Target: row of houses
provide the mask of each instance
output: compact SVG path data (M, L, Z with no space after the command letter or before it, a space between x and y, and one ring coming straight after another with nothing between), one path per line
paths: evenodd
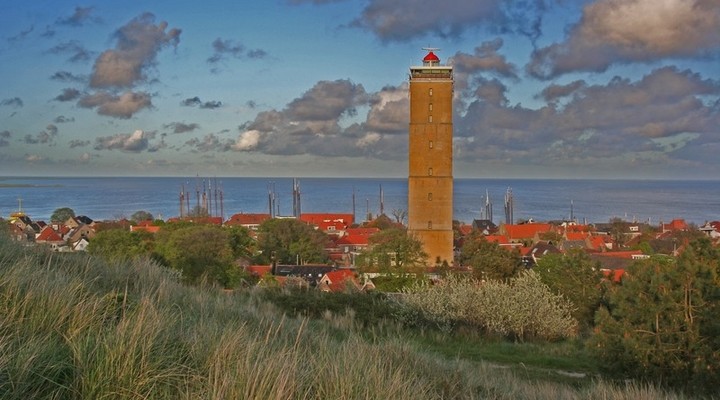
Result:
M9 220L9 233L11 238L16 241L24 243L33 243L45 245L56 251L84 251L92 238L96 233L96 222L86 216L77 216L69 218L65 221L48 224L43 221L34 221L28 216L23 213L14 213Z
M529 268L537 264L542 257L552 254L560 254L574 250L584 251L593 259L599 262L605 274L615 280L619 280L625 270L633 261L650 257L649 253L677 256L687 244L689 239L683 233L700 232L711 239L715 245L720 245L720 221L707 222L699 228L692 227L682 219L675 219L668 223L662 223L658 226L653 226L643 223L620 221L596 224L578 224L574 222L563 221L538 223L533 221L520 224L507 224L497 227L489 220L475 220L472 225L461 225L457 227L459 233L456 245L459 249L472 232L480 232L485 240L496 243L501 247L518 252L521 256L525 266Z

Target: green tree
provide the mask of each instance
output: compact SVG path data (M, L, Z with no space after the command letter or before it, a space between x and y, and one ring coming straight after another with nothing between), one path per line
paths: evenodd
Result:
M718 283L718 273L720 258L717 250L712 248L706 239L691 243L677 259L666 257L655 257L643 262L637 262L628 269L622 284L613 290L609 299L609 307L599 309L596 319L596 333L589 344L609 372L621 372L636 377L684 387L690 390L701 388L709 390L716 387L720 370L720 344L717 317L720 306L720 287Z
M51 217L51 221L56 222L64 222L71 218L76 217L75 213L73 209L68 207L64 207L55 209Z
M161 262L170 267L181 271L185 280L191 283L195 283L205 280L214 283L219 283L226 287L236 286L242 278L242 273L239 267L234 264L235 252L231 243L230 234L222 228L214 225L179 224L177 226L161 230L157 235L155 251Z
M593 325L595 313L600 306L603 298L604 287L601 283L603 276L600 270L600 263L592 260L584 251L575 250L564 254L554 254L545 256L538 261L538 265L533 269L544 283L555 293L559 293L569 300L574 306L573 317L577 319L582 328L589 328Z
M244 258L249 259L254 256L257 249L257 243L251 236L249 229L241 226L232 226L224 228L228 235L229 243L235 258Z
M150 212L142 210L138 211L137 211L131 215L130 219L136 223L142 222L144 221L153 220L153 216Z
M377 232L369 238L369 248L361 254L359 263L363 268L373 270L405 272L414 270L420 267L424 268L427 256L422 249L422 243L417 239L407 233L407 230L398 228L391 228Z
M328 255L325 250L328 239L326 234L301 221L294 219L270 219L263 222L259 227L258 246L260 253L258 257L258 262L271 263L273 254L276 261L281 264L310 263L324 263L328 261Z
M136 232L132 232L122 229L111 229L98 232L88 244L87 251L92 254L100 255L107 258L114 259L127 259L139 256L150 256L153 246L153 234L144 231Z
M503 248L495 242L488 242L481 233L475 232L470 235L462 246L459 258L460 265L465 265L469 266L473 269L474 275L480 279L489 280L501 280L505 281L518 275L523 268L521 256L517 251L509 249Z

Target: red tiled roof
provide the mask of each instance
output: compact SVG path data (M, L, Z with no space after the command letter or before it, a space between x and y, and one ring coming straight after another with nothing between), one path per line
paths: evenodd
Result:
M591 236L588 238L590 243L590 247L595 250L600 250L605 248L606 246L605 247L606 242L604 237L602 236Z
M318 226L323 222L335 221L339 221L349 226L354 223L354 218L353 214L333 213L302 213L299 219L304 222Z
M458 227L459 232L463 235L465 236L470 234L472 231L473 230L472 225L464 224Z
M578 224L574 225L568 225L565 227L565 231L568 232L590 232L592 229L592 227L588 225L581 225Z
M62 237L54 230L50 226L46 226L40 233L36 239L36 241L41 242L63 242Z
M669 230L678 231L687 230L688 226L684 219L674 219L668 224L662 224L662 229L665 230Z
M567 240L574 241L579 241L584 240L589 236L588 233L584 232L567 232L566 234Z
M503 235L487 235L483 238L489 242L494 242L500 245L509 244L510 242L507 236Z
M356 228L350 228L346 229L346 235L365 236L370 236L380 231L380 229L379 228L371 227L360 227Z
M232 215L227 221L226 225L258 225L267 220L270 219L270 214L256 213L240 213Z
M143 231L153 233L157 233L161 228L160 226L148 225L139 225L135 226L131 226L130 229L131 232Z
M355 281L355 276L353 270L343 269L336 270L325 273L325 277L329 279L329 287L332 292L339 292L344 290L347 280Z
M251 265L246 267L246 271L255 276L262 277L267 274L271 273L272 269L272 265Z
M612 282L616 283L620 283L625 272L624 269L617 269L613 270L607 269L601 269L601 271L605 278L608 279L612 280Z
M550 231L552 228L552 224L542 223L530 223L528 224L511 225L509 224L503 225L504 232L510 240L517 239L532 239L536 234Z

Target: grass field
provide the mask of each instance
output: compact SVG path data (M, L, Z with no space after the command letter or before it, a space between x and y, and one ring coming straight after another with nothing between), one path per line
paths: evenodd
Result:
M308 316L284 312L256 288L229 292L213 287L189 287L180 283L177 275L146 260L109 263L83 254L60 254L21 248L0 238L0 398L5 399L361 399L676 399L685 397L638 383L615 384L598 378L594 364L577 342L517 344L488 338L405 329L387 317L368 324L353 311L329 312ZM558 371L581 373L579 378Z

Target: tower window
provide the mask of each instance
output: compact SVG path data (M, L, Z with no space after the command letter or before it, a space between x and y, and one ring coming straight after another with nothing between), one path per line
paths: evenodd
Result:
M432 115L429 115L428 118L428 122L429 122L431 123L433 119Z
M429 148L432 149L434 145L433 141L431 139L429 142Z
M431 230L432 228L432 221L428 221L428 229Z
M432 192L429 192L428 195L428 201L432 201L433 197L433 196Z
M428 175L431 176L433 175L433 169L431 166L428 170Z
M433 94L433 90L431 87L429 90L429 96L432 96Z
M429 103L429 111L433 111L433 104L431 103Z

